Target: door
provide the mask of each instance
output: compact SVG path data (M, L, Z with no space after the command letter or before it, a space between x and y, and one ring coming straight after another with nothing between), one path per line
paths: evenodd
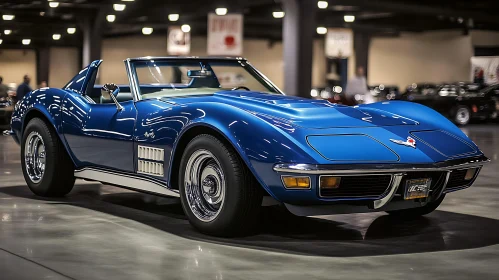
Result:
M94 89L95 78L101 61L97 61L83 70L75 77L74 82L70 82L66 88L74 93L67 94L63 102L63 134L77 163L78 167L93 166L125 171L134 172L133 149L133 133L135 125L136 113L135 105L130 93L120 92L118 99L122 108L120 111L113 102L97 102L88 96L91 91L100 91L100 89ZM81 84L77 84L79 79Z

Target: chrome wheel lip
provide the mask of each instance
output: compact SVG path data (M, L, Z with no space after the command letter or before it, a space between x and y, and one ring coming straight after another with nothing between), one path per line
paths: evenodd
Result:
M43 139L41 135L37 131L32 131L27 137L25 142L24 153L24 157L26 172L31 182L35 183L35 184L40 182L44 176L46 164L46 151Z
M456 121L460 124L464 124L468 122L469 122L470 118L470 113L468 109L464 108L460 108L457 110L456 117Z
M184 175L184 192L189 208L196 218L204 222L210 222L216 219L222 210L224 204L226 189L226 182L224 172L218 159L209 151L204 149L200 149L193 152L188 160Z

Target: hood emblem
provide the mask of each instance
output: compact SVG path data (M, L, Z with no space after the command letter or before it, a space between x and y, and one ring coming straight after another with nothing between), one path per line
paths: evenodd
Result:
M390 141L391 141L397 144L402 145L408 146L414 148L416 148L416 142L413 138L409 136L406 141L390 139Z

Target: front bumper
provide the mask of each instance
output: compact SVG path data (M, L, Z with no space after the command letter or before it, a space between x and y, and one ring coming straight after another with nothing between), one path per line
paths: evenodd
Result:
M477 157L427 164L361 164L339 165L287 164L275 164L273 170L281 175L292 175L309 176L314 180L322 175L349 176L387 175L391 175L391 181L386 190L380 196L329 197L325 198L320 196L320 187L315 182L316 201L307 200L283 201L290 211L298 215L320 215L336 213L352 213L401 209L422 206L431 201L437 200L443 194L467 188L471 186L479 174L481 167L490 160L483 155ZM431 172L438 173L440 177L435 183L428 198L411 201L405 201L400 198L401 186L405 179L418 174L427 174ZM462 184L456 183L451 176L453 171L455 175L464 170L476 167L477 171L472 179ZM294 190L295 195L300 191ZM451 185L447 184L451 178Z

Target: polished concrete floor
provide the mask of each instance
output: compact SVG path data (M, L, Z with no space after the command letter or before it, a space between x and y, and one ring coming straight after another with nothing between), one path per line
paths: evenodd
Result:
M68 197L61 199L44 199L33 195L26 186L20 168L19 148L10 137L0 137L0 279L499 279L499 136L499 125L471 125L464 130L493 161L483 169L482 174L472 188L449 195L439 209L427 217L408 222L394 220L382 213L330 216L318 218L300 218L290 217L274 209L265 209L259 234L235 239L212 238L195 232L189 225L177 200L154 197L109 186L79 181Z

